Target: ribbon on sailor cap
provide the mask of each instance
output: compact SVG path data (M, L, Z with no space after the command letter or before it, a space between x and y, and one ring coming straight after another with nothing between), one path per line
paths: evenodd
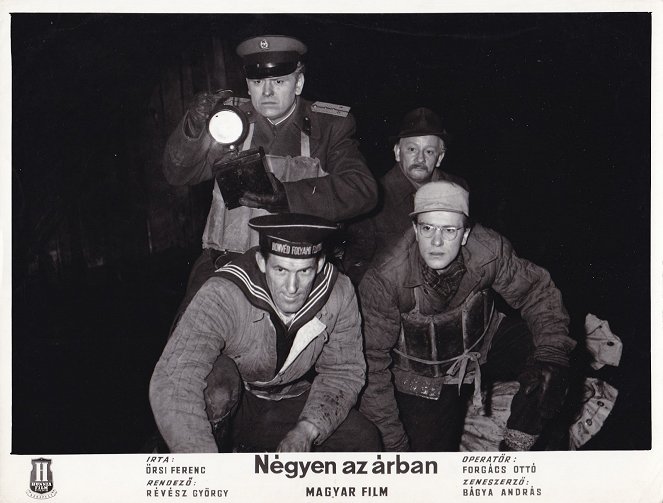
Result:
M252 218L249 222L249 226L258 231L260 248L265 252L285 257L305 259L317 256L323 248L323 242L339 227L333 222L316 216L294 213L268 215Z

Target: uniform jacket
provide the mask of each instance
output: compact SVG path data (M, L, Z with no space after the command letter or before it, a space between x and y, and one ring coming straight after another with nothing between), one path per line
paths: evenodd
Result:
M302 131L308 137L310 157L319 160L319 170L314 170L294 163L282 176L276 175L283 182L291 212L312 214L334 221L346 220L371 210L377 202L377 185L358 148L358 143L353 137L356 127L353 115L340 116L320 111L329 109L314 106L311 102L298 98L296 109L290 117L276 127L256 111L250 102L241 103L240 107L247 115L254 128L250 148L262 146L267 156L292 157L302 156ZM163 168L166 179L173 185L196 184L213 178L212 167L214 162L228 154L227 148L213 141L205 127L198 138L187 137L184 127L186 115L170 136L164 151ZM227 213L217 187L215 191L202 246L220 249L220 240L214 230L222 225ZM229 212L249 212L248 208L240 207ZM247 251L246 247L232 251Z
M158 427L172 452L218 452L206 413L204 396L205 380L220 352L234 360L245 384L264 388L263 397L269 393L267 386L277 386L276 391L266 398L275 399L296 396L310 388L308 399L299 419L304 419L315 425L321 433L315 443L323 442L346 417L365 381L365 364L361 341L360 319L353 287L347 277L339 274L327 301L315 316L297 331L292 348L282 369L274 376L276 361L276 346L275 331L268 312L250 303L238 285L223 277L214 277L207 281L191 302L168 343L154 371L150 386L150 401ZM312 367L318 372L312 384L302 378Z
M413 289L424 284L418 263L419 252L413 229L389 252L377 258L364 276L359 288L359 294L364 320L364 331L368 370L368 385L361 399L361 410L381 431L387 450L399 450L407 447L407 439L398 415L390 367L392 362L391 351L396 344L401 329L401 314L410 312L415 304ZM538 350L547 346L554 346L570 354L576 343L568 335L569 317L563 305L561 294L555 286L546 270L516 255L509 241L496 232L477 224L473 228L466 244L461 250L467 270L456 293L449 303L449 309L460 306L471 294L486 289L491 289L501 296L511 307L518 309L533 336L535 359Z

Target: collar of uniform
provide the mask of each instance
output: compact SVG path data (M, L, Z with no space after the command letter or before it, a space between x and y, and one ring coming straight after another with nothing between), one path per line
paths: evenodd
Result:
M310 122L310 138L317 137L319 133L319 127L313 125L313 114L311 110L311 103L298 96L297 107L293 114L292 122L300 132L304 131L305 121L306 117L308 117Z
M276 128L286 127L290 124L294 125L299 131L303 131L305 117L310 116L310 103L300 97L297 97L295 109L289 117L277 125L276 126L268 119L259 114L254 107L251 102L247 102L246 109L242 109L248 116L249 123L254 123L260 120L271 127L278 127ZM312 128L312 132L311 137L315 136L314 135L313 131L317 132L317 128Z
M282 124L286 123L291 117L293 117L299 104L299 99L296 95L295 100L291 106L289 113L284 117L279 120L279 121L275 123L275 122L268 118L266 118L269 123L273 126L277 127Z
M312 103L298 96L297 99L297 104L295 110L286 122L295 126L299 133L305 130L305 120L308 116L310 127L310 133L308 136L311 138L319 138L320 134L320 131L317 114L312 112L311 107Z

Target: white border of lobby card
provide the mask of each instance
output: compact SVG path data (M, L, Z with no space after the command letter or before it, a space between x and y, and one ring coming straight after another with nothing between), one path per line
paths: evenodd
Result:
M216 1L201 1L154 3L139 1L50 3L46 1L0 1L0 35L2 128L0 132L2 164L1 177L0 278L2 301L0 305L0 414L0 503L32 502L35 496L28 495L31 469L35 458L43 480L51 473L53 503L64 502L221 501L241 502L280 501L427 502L504 501L559 502L627 502L660 503L663 499L663 444L661 439L663 374L660 365L652 366L652 449L648 451L517 453L509 460L493 452L490 460L464 461L464 453L416 454L341 454L258 456L243 454L219 455L172 455L157 457L146 455L11 455L11 193L11 127L10 12L153 12L245 12L248 6ZM359 5L363 12L403 12L404 7L419 12L652 12L653 31L652 80L652 191L659 195L663 189L663 158L660 143L663 106L661 101L662 78L663 1L591 1L537 2L419 1L412 4L371 2ZM660 234L662 209L661 197L652 197L651 322L652 362L663 356L663 287L663 251ZM463 496L463 467L469 464L490 467L508 466L510 478L525 479L524 487L542 490L515 497L489 496L485 493ZM255 1L249 8L254 12L353 12L359 7L354 0L315 5L305 1L282 3ZM158 488L163 492L148 497L146 483L155 473L171 483ZM392 475L363 475L379 466L392 470ZM322 488L308 497L306 487ZM429 472L426 476L413 473L415 467ZM393 474L400 467L411 473ZM346 466L354 470L354 474L343 473Z

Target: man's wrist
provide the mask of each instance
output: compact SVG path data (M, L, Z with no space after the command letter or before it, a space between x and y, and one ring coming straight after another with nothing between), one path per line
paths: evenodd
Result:
M562 348L554 346L545 345L541 345L536 347L532 355L534 360L538 362L557 365L561 367L569 367L569 354Z
M320 435L320 430L312 423L305 419L298 421L294 428L306 436L307 439L313 443Z
M505 434L503 442L505 444L500 446L500 450L523 451L529 451L538 438L538 435L529 434L518 430L507 428Z
M195 119L190 111L187 111L184 120L183 125L183 129L185 136L189 139L199 139L202 134L204 129L206 125L203 120L199 119Z

